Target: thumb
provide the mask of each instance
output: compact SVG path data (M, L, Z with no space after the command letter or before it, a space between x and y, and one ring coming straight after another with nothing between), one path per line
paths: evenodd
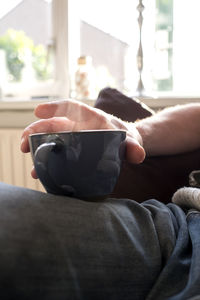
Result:
M145 151L143 147L141 146L137 140L129 137L127 137L126 144L126 160L131 163L137 164L142 163L145 158Z

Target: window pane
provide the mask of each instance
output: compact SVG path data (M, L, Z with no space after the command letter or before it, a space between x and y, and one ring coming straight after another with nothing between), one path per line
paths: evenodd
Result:
M92 64L95 71L95 81L93 80L92 84L97 94L100 89L109 86L117 88L121 90L129 90L129 86L132 86L137 83L137 75L136 58L137 48L132 46L138 38L138 32L136 4L133 0L126 0L126 6L123 0L115 1L117 0L103 0L99 1L87 0L79 1L80 9L80 57L87 56L92 57Z
M154 90L164 92L168 91L172 94L183 96L198 96L200 93L200 78L199 74L200 66L200 59L199 55L200 51L199 33L200 21L199 16L200 4L199 0L193 0L189 1L185 0L181 0L181 10L180 7L180 1L176 0L171 0L167 1L163 0L156 0L156 31L154 41L155 39L155 57L153 70Z
M0 71L1 86L7 91L3 91L9 94L9 88L6 84L11 84L15 85L19 83L23 85L32 85L38 82L45 82L51 80L53 77L53 68L54 70L51 36L51 1L43 0L8 0L0 2L0 62L1 66Z
M154 89L157 91L169 91L173 90L173 85L172 62L173 37L173 1L171 0L166 1L160 0L156 0L156 11L155 18L156 16L155 25L155 34L154 38L155 44L154 48L155 62L153 67L153 71Z
M200 0L189 0L191 1L183 0L181 2L181 14L180 11L180 2L176 0L173 1L174 9L173 7L174 13L173 48L173 81L174 89L179 93L181 92L188 95L200 95L200 54L200 41L199 36L200 20L199 16L200 6Z
M182 0L180 9L180 1L176 0L157 0L151 1L143 0L144 9L142 15L141 39L143 56L142 81L147 95L151 96L162 93L173 94L181 96L191 95L198 96L200 92L199 72L200 68L200 43L198 38L200 22L198 14L200 10L200 0ZM139 11L138 7L140 0L102 0L100 1L94 0L79 1L80 29L80 56L91 56L96 78L92 83L95 87L96 95L101 88L108 86L116 87L116 88L133 96L137 94L137 90L139 79L139 73L137 61L137 57L139 46L139 26L138 21Z

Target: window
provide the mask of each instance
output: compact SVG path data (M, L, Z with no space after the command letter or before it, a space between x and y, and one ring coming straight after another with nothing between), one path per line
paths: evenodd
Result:
M68 73L65 71L68 67L67 63L63 68L62 63L66 63L67 52L61 60L57 59L67 48L67 20L67 0L61 0L57 1L53 0L9 0L0 2L0 62L1 66L0 71L0 87L3 94L3 98L11 98L28 99L55 96L64 96L68 95ZM59 42L62 38L62 43ZM64 34L64 40L62 37ZM63 10L64 16L62 15Z
M79 53L76 53L77 57L72 58L71 61L74 61L74 65L71 64L71 74L76 73L77 64L76 64L78 56L88 56L92 58L92 62L95 73L95 79L92 83L95 96L97 96L99 90L107 86L113 87L128 93L136 88L138 76L138 72L136 62L136 58L138 46L138 26L137 21L138 13L136 9L136 2L132 0L126 0L125 2L122 0L114 1L116 0L105 0L99 1L86 0L82 1L77 1L73 2L76 7L76 15L78 16L79 28L79 33L75 35L79 37L76 48L79 48ZM72 93L75 88L72 83Z
M21 95L23 90L25 96L31 88L33 96L34 94L33 89L49 84L53 79L54 66L52 49L51 32L51 1L13 0L9 0L0 2L0 9L1 13L0 18L0 59L1 63L0 78L0 82L3 93L8 96Z
M145 93L149 96L161 95L196 96L200 94L199 72L200 66L200 43L198 37L198 31L200 20L198 16L200 5L199 0L181 0L181 9L179 0L156 0L152 1L126 0L7 0L0 3L0 87L5 96L17 96L21 98L54 97L77 97L77 83L80 91L80 80L76 78L78 67L92 73L83 84L91 86L91 94L84 93L83 98L96 98L98 91L106 86L114 87L131 96L136 96L140 77L145 89ZM141 35L138 21L139 13L138 3L145 5L141 15ZM143 63L141 73L138 63ZM140 42L140 37L142 47L139 52ZM78 58L82 65L78 66Z
M200 66L200 43L198 37L198 32L200 20L198 14L200 8L200 4L198 0L182 0L180 6L180 1L176 0L159 0L151 1L143 0L144 9L142 13L143 19L141 31L141 35L143 55L143 69L141 73L146 95L152 96L156 95L187 96L198 96L200 93L200 78L199 74ZM137 62L137 55L139 47L139 26L138 22L139 12L138 6L140 1L132 0L105 0L99 1L86 0L78 2L76 13L79 17L80 24L79 41L80 56L88 55L92 57L93 61L93 66L96 72L96 86L97 92L101 88L107 85L115 87L133 96L137 94L137 89L139 78L139 72Z

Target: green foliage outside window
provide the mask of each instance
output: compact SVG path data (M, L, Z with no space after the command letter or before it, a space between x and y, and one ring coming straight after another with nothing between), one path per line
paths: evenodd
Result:
M168 66L170 74L169 78L164 79L156 80L156 89L159 91L171 91L173 88L172 64L173 54L173 50L172 46L173 42L173 0L156 0L157 17L156 20L156 30L164 30L168 32L168 41L169 45L168 52Z
M34 46L32 50L33 62L32 60L33 69L34 69L36 74L36 78L39 80L46 80L50 78L53 70L52 69L52 65L49 60L51 59L50 54L48 58L48 56L46 48L42 45L37 45L39 46Z
M25 66L25 54L27 49L31 52L32 58L32 66L35 72L36 78L40 80L45 80L49 78L51 71L48 66L47 57L47 51L43 45L39 45L35 46L32 39L27 36L23 31L18 31L13 29L9 29L4 35L0 37L0 49L4 50L6 54L6 63L11 77L11 81L20 81L22 77L22 71Z

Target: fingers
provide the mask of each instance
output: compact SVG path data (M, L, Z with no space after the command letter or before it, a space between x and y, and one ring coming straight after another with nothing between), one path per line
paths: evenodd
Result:
M136 164L142 163L145 158L145 151L144 149L135 139L127 137L126 142L126 160L131 163Z
M31 176L35 179L39 178L38 177L36 173L35 168L33 167L31 172Z
M39 133L57 132L60 131L68 131L73 129L74 125L74 123L66 118L50 118L52 119L44 120L45 119L37 121L28 126L24 131L21 138L21 151L25 153L30 152L28 138L30 134Z
M90 119L91 113L95 113L95 110L91 107L83 103L73 100L69 99L71 100L56 101L45 103L40 104L36 107L35 111L35 115L39 118L48 119L46 118L67 116L68 118L72 120L81 122L86 121L87 121L89 117Z
M40 104L36 107L35 111L35 115L39 118L47 119L54 117L65 117L73 122L76 128L73 130L90 129L112 129L116 127L111 121L112 117L101 110L97 109L80 102L73 100L66 100L64 101L57 101L46 103Z
M30 134L39 133L43 133L63 131L71 131L99 129L123 129L127 131L126 148L126 160L131 163L137 164L142 162L145 157L145 152L143 148L139 143L140 142L139 135L138 131L132 129L127 128L127 124L120 120L112 116L107 114L102 111L91 107L83 103L72 100L67 100L63 101L58 101L40 104L39 104L35 110L35 114L38 118L42 118L42 119L33 123L27 127L24 131L22 135L21 146L21 151L25 153L30 151L28 138ZM36 179L37 175L34 167L31 173L32 177Z

